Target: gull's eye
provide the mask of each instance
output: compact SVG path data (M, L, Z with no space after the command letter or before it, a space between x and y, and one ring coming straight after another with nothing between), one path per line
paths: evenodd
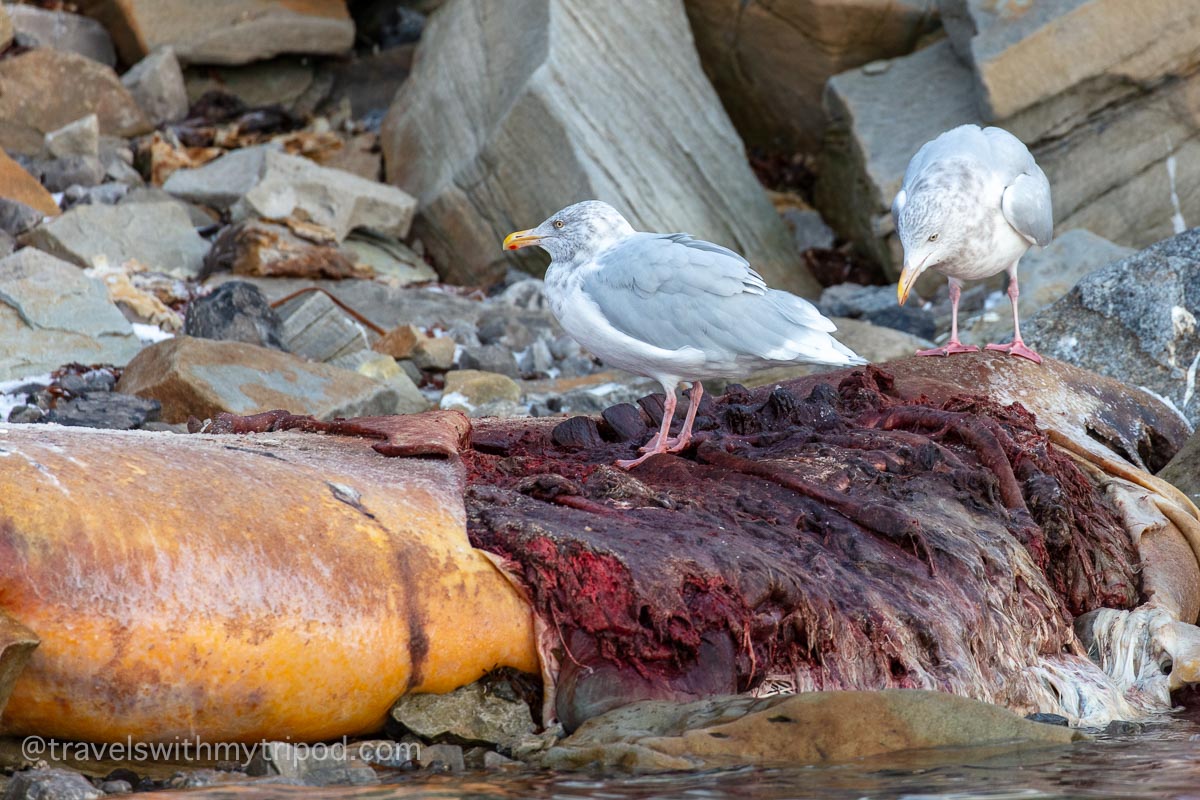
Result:
M560 229L564 228L565 224L563 220L554 220L553 225L556 229Z
M929 236L928 241L933 242L937 240L939 236L939 234L938 233L934 233Z

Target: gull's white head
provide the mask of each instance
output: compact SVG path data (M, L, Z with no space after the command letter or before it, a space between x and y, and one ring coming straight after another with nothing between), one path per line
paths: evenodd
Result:
M586 260L635 232L628 222L611 206L606 203L594 200L577 203L560 210L535 228L511 233L505 239L503 245L508 251L536 245L546 250L556 262L577 262Z
M904 264L898 287L898 300L903 304L914 283L926 270L955 261L970 246L973 236L980 236L983 220L980 211L984 187L979 170L966 160L953 159L940 162L926 171L894 204L896 228L904 250Z

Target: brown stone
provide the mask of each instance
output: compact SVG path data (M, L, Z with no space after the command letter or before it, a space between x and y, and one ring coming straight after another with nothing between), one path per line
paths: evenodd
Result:
M768 697L726 696L684 704L651 701L631 704L590 721L540 759L544 766L559 769L600 766L618 767L643 772L724 768L748 765L795 765L845 761L900 751L947 747L1043 744L1068 744L1084 737L1076 730L1028 721L1010 711L987 703L934 691L888 690L880 691L826 691Z
M825 82L833 75L868 62L910 53L920 36L935 25L937 3L932 0L799 0L783 3L764 0L684 0L703 64L735 125L748 144L778 150L817 150L826 124L821 104Z
M390 331L374 343L372 347L375 351L386 354L396 359L404 359L412 357L417 345L426 336L420 329L412 325L400 325Z
M149 132L151 126L137 104L111 68L78 54L43 48L0 61L0 146L11 152L39 153L46 135L93 112L97 115L102 134L127 137Z
M39 182L16 162L0 149L0 197L22 203L48 216L55 216L59 214L59 208L50 194Z
M457 348L456 342L451 337L424 337L419 339L413 352L412 357L416 365L423 370L442 371L448 370L454 365Z
M186 422L190 416L207 419L221 412L252 414L278 409L324 417L386 414L395 412L399 398L394 388L345 369L307 361L279 351L237 342L224 342L181 336L146 347L128 365L118 385L118 391L159 400L162 404L162 420L172 423Z
M171 45L182 62L210 64L242 64L266 59L284 53L333 55L349 52L354 40L354 25L343 0L211 0L202 4L186 0L83 0L80 4L85 12L100 19L111 32L124 62L134 63L160 46Z

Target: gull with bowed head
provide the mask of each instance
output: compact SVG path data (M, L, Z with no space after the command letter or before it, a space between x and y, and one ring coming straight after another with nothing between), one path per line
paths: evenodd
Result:
M536 245L547 251L552 259L545 278L545 291L552 311L569 335L609 365L657 380L666 392L662 429L641 449L642 457L616 462L621 468L633 468L655 454L680 451L688 446L703 390L701 380L716 377L734 378L764 367L805 363L844 366L867 363L830 335L837 328L810 303L787 292L770 289L744 258L724 247L682 233L666 234L638 232L609 204L586 200L563 209L535 228L510 234L503 242L509 251ZM676 405L675 391L680 382L691 382L689 409L678 437L669 436Z
M952 311L952 334L945 346L917 352L917 356L946 355L979 350L959 342L957 320L962 281L982 279L1006 270L1009 275L1008 295L1013 309L1014 332L1012 344L988 344L987 349L1011 353L1041 363L1042 358L1022 341L1019 325L1017 269L1020 259L1033 244L1044 246L1052 240L1053 222L1049 181L1024 144L1014 136L1001 128L963 125L943 133L920 148L907 167L902 186L892 203L892 213L904 251L904 264L898 286L898 301L903 304L919 275L932 268L948 277Z

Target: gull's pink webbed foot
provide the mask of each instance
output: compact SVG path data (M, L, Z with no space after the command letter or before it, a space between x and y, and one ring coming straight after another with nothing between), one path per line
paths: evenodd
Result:
M673 387L666 393L662 426L658 432L643 446L638 449L643 455L636 459L615 461L615 466L627 470L639 465L652 456L662 453L679 453L688 446L692 437L692 430L698 408L703 392L702 386L699 381L694 381L689 391L690 401L683 428L678 437L670 437L669 432L677 402Z
M1040 355L1019 340L1015 340L1009 344L988 344L985 349L992 351L1006 352L1012 355L1023 357L1041 365L1043 359Z
M935 348L917 351L916 356L948 356L953 354L971 352L978 352L980 348L973 345L964 345L960 342L956 340L951 340L946 345Z

